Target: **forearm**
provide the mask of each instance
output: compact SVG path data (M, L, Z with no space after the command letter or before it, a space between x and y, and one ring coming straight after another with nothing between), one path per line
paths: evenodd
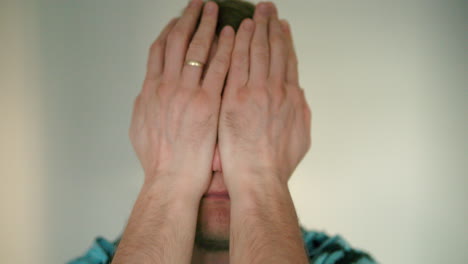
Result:
M231 224L230 257L231 263L292 263L296 264L301 263L308 263L304 246L300 231L298 220L292 199L287 186L269 175L262 177L245 177L248 178L261 178L261 181L249 180L247 184L238 188L231 196Z
M199 199L195 199L180 189L161 184L146 184L143 187L137 199L112 264L127 263L190 263L192 253L198 209Z

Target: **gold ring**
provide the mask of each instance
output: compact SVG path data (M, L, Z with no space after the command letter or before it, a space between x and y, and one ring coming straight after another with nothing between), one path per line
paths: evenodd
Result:
M203 67L204 63L194 60L188 60L184 63L191 66L202 67Z

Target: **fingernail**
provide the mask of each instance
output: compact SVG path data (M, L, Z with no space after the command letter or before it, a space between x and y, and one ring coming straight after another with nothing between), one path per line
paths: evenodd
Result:
M246 21L244 21L244 27L245 29L250 31L251 29L252 31L253 25L253 21L250 19L246 19Z
M280 20L282 27L283 31L287 32L289 27L289 25L287 21L288 20L282 19Z
M208 2L204 5L206 5L205 10L207 14L212 14L214 12L215 8L215 4L210 2Z
M271 11L270 5L267 3L261 3L259 7L260 8L260 12L262 15L266 15L266 16L270 15Z
M199 1L200 0L190 0L189 5L191 7L193 7L197 5Z
M277 18L278 13L276 5L273 3L271 3L272 15L276 16Z
M220 33L226 37L231 36L233 34L233 30L231 26L227 25L222 29L222 32ZM229 29L230 28L232 29Z

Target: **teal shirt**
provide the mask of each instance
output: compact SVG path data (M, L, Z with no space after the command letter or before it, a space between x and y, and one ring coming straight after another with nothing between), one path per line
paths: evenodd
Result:
M324 232L311 231L301 227L302 237L308 256L310 264L378 264L367 252L358 249L352 248L342 237L338 235L330 237ZM84 255L68 262L68 264L107 264L111 263L121 237L112 242L101 237L97 237L92 245Z

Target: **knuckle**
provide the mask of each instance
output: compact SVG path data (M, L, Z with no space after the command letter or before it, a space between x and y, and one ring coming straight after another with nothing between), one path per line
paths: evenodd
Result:
M291 87L289 84L287 87L288 92L288 96L289 94L292 101L293 100L298 107L302 106L304 101L300 90L294 87Z
M293 64L297 69L298 63L298 61L296 56L293 56Z
M209 94L204 92L204 90L201 90L195 94L194 97L195 103L196 101L197 108L204 110L212 109L211 108L210 102L211 100Z
M306 151L310 150L311 146L311 142L312 144L311 140L311 136L309 134L306 140Z
M261 59L264 60L268 59L269 53L269 49L268 45L265 45L265 43L254 43L256 42L252 43L252 56L257 59Z
M268 49L268 44L263 41L257 40L253 40L252 43L252 47L255 51L255 49L259 52L264 51L262 52L266 52Z
M309 120L311 119L312 113L308 105L306 104L304 104L303 107L303 109L302 109L304 113L306 119Z
M312 112L309 106L306 104L304 108L305 108L306 113L309 119L311 118L312 114Z
M235 62L235 64L240 66L243 65L247 65L248 61L248 57L247 53L243 53L240 52L233 54L233 62Z
M294 95L296 97L302 101L303 101L304 97L304 92L302 88L294 86L294 85L289 84L288 87L289 87L291 91Z
M304 96L304 92L301 88L298 94L298 96L299 102L304 103L302 104L307 105L307 101L305 95Z
M254 101L259 103L261 105L265 105L271 102L271 96L267 91L266 89L256 89L252 92L251 96L253 97Z
M225 74L225 72L226 72L224 67L214 67L213 71L210 73L217 78L223 78Z
M273 96L273 104L276 106L281 106L287 102L288 100L285 95L285 91L281 89L276 89L273 93L272 98Z
M285 98L287 95L285 87L281 84L276 83L274 84L273 85L273 92L276 97L278 97Z
M306 97L303 91L302 90L302 94L301 98L303 103L307 106L308 106L307 98Z
M220 53L222 54L219 54L217 59L218 63L219 63L223 65L227 65L229 63L230 59L229 55L225 53Z
M213 112L214 107L213 100L212 96L207 92L202 89L197 92L192 94L190 100L192 101L194 109L199 115L200 116L210 116L209 120L206 120L206 123L204 121L203 123L208 124L212 121L211 117L214 113Z
M157 87L160 88L162 87L163 88L171 85L172 84L170 79L165 75L162 75L160 79L158 81Z
M150 46L150 53L153 53L162 48L163 48L163 44L161 40L159 39L155 40Z
M213 69L212 74L213 75L219 78L223 76L224 74L224 70L221 68L217 67Z
M294 54L291 55L289 61L290 59L289 63L292 63L293 67L294 65L296 69L298 65L298 60L296 55Z
M163 73L159 79L158 80L156 85L157 89L155 90L160 90L158 89L164 90L171 89L176 86L177 86L180 81L178 79L174 78L167 74L167 72L163 72Z
M170 91L172 90L171 87L173 86L166 82L162 83L160 83L160 84L156 90L154 95L156 99L163 98L168 98L170 95Z
M181 41L185 39L186 37L185 38L186 33L184 29L179 26L175 26L171 31L168 36L168 41L172 43Z
M138 95L134 100L133 105L133 116L136 116L138 114L139 110L141 107L140 99Z
M249 87L253 87L253 93L258 92L262 92L266 91L268 87L267 80L263 80L263 77L262 79L258 79L254 80L250 79L248 81L248 85Z
M233 62L231 66L230 67L230 71L232 72L239 73L244 71L245 67L245 65L241 63ZM235 82L239 81L238 78L240 76L238 76L234 79L236 79Z
M141 94L137 95L134 99L134 108L138 107L141 103Z
M284 43L284 38L279 34L272 34L270 37L270 43L273 45L283 45Z
M263 51L257 51L252 54L252 60L256 60L260 63L265 66L267 66L267 63L269 58L269 54L267 52Z
M170 99L171 104L166 106L169 107L176 117L180 112L181 112L184 107L188 105L188 102L190 102L190 95L185 91L179 91Z
M229 64L230 58L228 55L229 54L221 53L217 55L214 60L215 62L215 68L213 69L220 71L224 71L224 68Z
M199 53L205 50L207 46L200 38L195 38L190 44L189 50L191 51L189 52Z
M270 81L270 84L268 86L272 88L275 94L278 95L285 96L286 94L286 89L283 84L283 83L277 80L273 81Z

